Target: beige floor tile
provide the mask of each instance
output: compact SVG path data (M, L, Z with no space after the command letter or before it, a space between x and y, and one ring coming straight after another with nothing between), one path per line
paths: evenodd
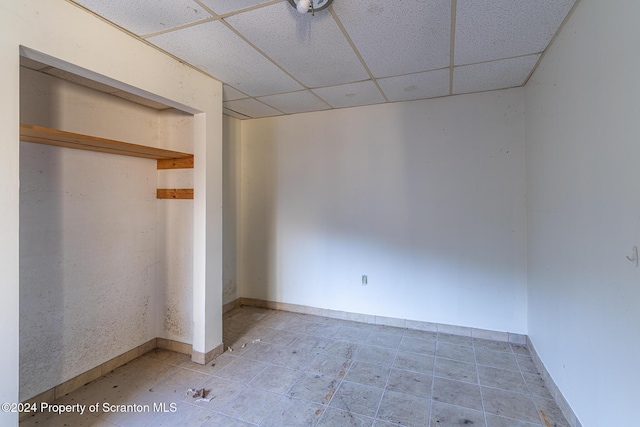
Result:
M186 425L215 427L282 426L354 426L363 427L472 425L490 427L541 427L546 420L561 427L569 426L553 400L526 347L503 342L449 334L457 331L466 335L469 330L439 325L439 333L250 307L240 307L224 315L224 340L236 350L224 353L207 365L194 364L188 355L160 349L154 349L62 397L53 403L99 405L96 413L54 415L45 413L23 419L20 426L139 427ZM149 411L124 412L103 410L104 404L149 406ZM206 400L198 400L186 394L186 390L204 388ZM114 366L128 358L130 354L113 360Z

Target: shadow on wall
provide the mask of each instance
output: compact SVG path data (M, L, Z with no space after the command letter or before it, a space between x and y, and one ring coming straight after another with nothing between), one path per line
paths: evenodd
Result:
M241 124L240 120L223 115L223 122L223 241L223 304L231 303L239 297L238 288L238 253L239 227L239 206L241 197L240 178L240 160Z
M277 182L278 152L272 148L271 142L275 136L271 129L264 129L260 134L260 139L243 145L241 157L240 186L240 219L241 235L239 245L242 251L241 296L247 296L257 289L257 298L277 300L281 296L278 287L281 282L277 269L278 258L277 237L277 211L278 187Z
M63 260L49 255L62 253L63 231L61 226L53 228L47 224L62 224L62 199L55 189L58 187L60 174L57 154L49 147L26 143L21 143L20 152L20 290L20 400L27 399L43 391L40 387L42 383L57 384L62 376L64 341L61 337L64 333L65 316L64 291L64 267Z
M250 289L250 297L342 310L498 329L507 322L525 323L519 310L524 302L524 274L520 261L526 243L517 210L524 212L524 178L518 164L524 146L513 127L518 127L522 117L515 117L505 126L503 109L483 111L479 104L439 109L444 103L415 103L259 120L248 123L243 154L243 225L244 281ZM368 274L369 286L361 286L361 275Z
M157 210L155 165L147 160L22 142L20 151L20 399L30 398L103 363L155 337L156 282L157 246L156 214ZM89 133L94 126L108 126L123 115L136 119L153 116L125 101L103 94L101 98L90 90L67 82L29 70L21 69L21 122L73 131L79 127Z
M19 268L20 282L19 286L20 308L20 382L19 397L23 401L63 381L64 354L65 296L65 264L62 256L64 239L64 193L60 192L63 179L61 152L53 147L31 143L20 142L20 189ZM34 72L21 68L21 105L20 122L52 127L60 121L56 90L53 86L48 86L43 90L34 90L30 82Z

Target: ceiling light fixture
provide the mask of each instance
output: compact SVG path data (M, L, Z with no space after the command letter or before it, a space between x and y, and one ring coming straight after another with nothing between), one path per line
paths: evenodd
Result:
M296 8L299 13L304 14L307 14L310 10L313 16L316 11L320 11L326 8L331 4L333 0L288 0L291 5Z

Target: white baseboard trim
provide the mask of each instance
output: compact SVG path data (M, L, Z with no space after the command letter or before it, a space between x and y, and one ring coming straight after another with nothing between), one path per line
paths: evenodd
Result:
M192 359L197 363L202 359L202 364L207 363L218 355L223 352L224 345L222 344L201 357L200 353L196 354L197 361L194 357L191 344L184 343L177 341L161 338L155 338L151 340L103 363L66 381L23 402L38 405L43 402L51 403L63 396L114 370L119 367L157 348L169 350L180 353L192 355ZM20 413L21 420L33 415L29 413Z
M523 345L527 345L527 336L522 334L511 333L459 326L450 325L405 319L355 313L293 304L246 298L240 298L233 302L234 308L242 305L266 308L338 319L381 325L458 335L481 339L485 339Z
M362 314L277 302L247 298L240 298L231 304L229 310L242 305L265 308L346 320L354 321L372 324L376 324L465 336L475 338L506 342L527 346L530 351L533 360L544 380L545 384L565 416L571 427L582 427L582 425L560 390L553 380L537 353L533 344L527 335L451 325L435 323Z
M558 387L543 363L537 352L533 343L527 335L527 342L526 344L530 352L535 365L542 376L546 387L549 391L562 411L565 417L569 423L570 427L582 427L581 423L578 419L575 413Z

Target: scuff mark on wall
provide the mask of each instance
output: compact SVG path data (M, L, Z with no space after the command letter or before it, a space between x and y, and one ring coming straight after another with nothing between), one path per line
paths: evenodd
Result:
M22 142L20 154L20 399L24 400L64 382L158 336L157 314L159 303L166 295L160 286L162 269L167 263L164 252L158 250L160 241L172 224L159 225L159 201L155 198L158 176L155 161ZM21 122L127 141L158 141L160 122L174 117L122 99L27 69L21 69ZM190 335L191 298L192 224L183 219L194 215L188 206L181 217L162 217L184 226L178 231L182 238L170 243L173 251L188 254L179 260L172 259L172 269L186 277L180 297L172 301L170 319L178 319L171 327L184 335ZM181 122L188 128L188 120L180 115ZM180 138L180 144L188 143L190 138Z
M164 328L167 334L175 336L182 337L186 335L186 331L191 328L188 328L185 324L185 319L181 315L180 311L172 307L168 307L165 314Z
M236 280L229 280L224 283L223 290L223 304L226 304L233 301L238 298L237 297L237 285L235 281Z

